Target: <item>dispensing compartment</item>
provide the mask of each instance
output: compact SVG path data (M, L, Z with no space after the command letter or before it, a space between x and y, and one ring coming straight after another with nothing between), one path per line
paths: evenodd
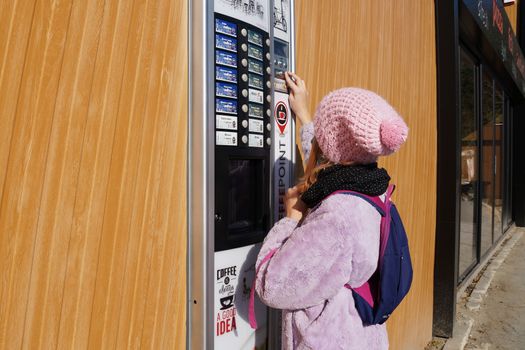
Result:
M237 149L236 152L218 152L216 159L216 175L217 179L215 193L215 250L218 251L235 248L259 242L263 239L269 228L269 157L263 152L254 152L253 150Z
M229 238L242 237L251 233L263 230L263 224L264 214L261 207L262 193L262 179L264 164L264 160L260 159L230 159L228 168L229 185L227 197L228 197L228 214L227 229Z

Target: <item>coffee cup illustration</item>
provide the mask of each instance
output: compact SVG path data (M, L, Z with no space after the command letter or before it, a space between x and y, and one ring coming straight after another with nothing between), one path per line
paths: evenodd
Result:
M234 296L233 294L228 296L220 298L221 310L224 310L233 307L233 302Z

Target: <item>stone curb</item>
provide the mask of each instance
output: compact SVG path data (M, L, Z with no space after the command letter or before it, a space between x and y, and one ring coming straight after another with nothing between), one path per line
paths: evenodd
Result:
M455 334L453 338L449 338L446 343L443 350L456 350L463 349L467 343L471 330L473 326L474 320L470 318L465 320L458 323L455 330Z
M502 246L500 251L492 257L482 275L469 296L467 297L466 308L470 311L476 311L480 309L482 301L486 295L494 276L498 269L505 261L505 260L515 245L522 237L524 233L521 232L517 233L509 233L510 238ZM444 350L463 350L467 343L475 320L467 316L463 316L463 320L458 321L455 331L454 337L447 340L443 349ZM480 350L485 350L489 349L490 345L485 343L482 346Z
M513 235L506 243L498 254L490 261L489 265L477 283L469 298L468 296L466 307L471 311L479 310L481 303L486 295L495 274L498 269L505 260L510 252L518 241L522 238L523 234L521 232Z

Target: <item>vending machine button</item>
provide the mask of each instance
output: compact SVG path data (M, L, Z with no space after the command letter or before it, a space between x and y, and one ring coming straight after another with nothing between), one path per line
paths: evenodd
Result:
M243 104L241 108L243 112L246 112L244 113L248 112L248 106L245 104Z
M242 91L242 95L245 97L249 96L248 95L248 90L247 89L243 89Z
M245 82L249 81L248 80L248 75L246 74L242 74L241 79Z
M247 120L243 120L242 123L241 123L244 128L247 128L248 126L248 121Z
M271 58L271 57L270 53L266 53L266 57L269 61Z
M247 35L247 31L244 27L242 30L241 28L241 32L242 36L246 37Z
M269 80L266 82L266 86L269 88L271 88L271 82Z
M269 131L271 131L271 124L269 123L266 124L266 129Z
M244 144L248 143L248 137L245 135L243 135L241 139Z
M247 59L243 59L242 58L241 63L243 67L247 67L248 63Z
M270 46L271 42L270 39L266 39L266 45L269 46Z
M266 141L267 145L270 146L271 144L271 138L267 138Z
M241 46L242 51L246 52L248 48L246 44L243 43Z
M266 98L267 102L271 103L272 100L271 95L267 95Z
M266 69L267 74L271 74L271 69L272 68L268 67Z
M271 111L272 110L268 109L266 111L267 116L270 117L271 117Z

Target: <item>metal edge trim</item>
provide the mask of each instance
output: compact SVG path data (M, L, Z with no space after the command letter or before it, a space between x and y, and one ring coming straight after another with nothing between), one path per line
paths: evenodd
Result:
M206 315L207 308L206 291L207 242L206 237L207 229L206 210L207 206L206 195L207 191L206 166L207 157L206 130L204 126L206 122L206 116L205 109L207 96L206 91L207 72L206 63L207 42L206 37L207 0L195 0L189 2L189 31L188 35L189 59L189 78L188 167L188 237L187 270L188 289L187 304L187 336L186 345L187 349L206 349L206 336L207 332Z

